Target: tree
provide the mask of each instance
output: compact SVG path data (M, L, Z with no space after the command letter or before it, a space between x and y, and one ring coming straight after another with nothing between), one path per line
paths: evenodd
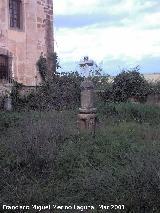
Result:
M116 101L126 101L129 99L127 98L133 97L137 99L142 102L145 101L149 91L149 87L147 82L144 78L139 72L139 66L127 71L124 70L118 75L114 78L113 87L112 85L113 93L113 99Z

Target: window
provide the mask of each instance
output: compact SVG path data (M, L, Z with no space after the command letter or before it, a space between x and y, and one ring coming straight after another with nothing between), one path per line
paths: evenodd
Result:
M21 26L21 0L9 0L9 4L10 18L10 27L15 28L19 28L20 30Z
M8 62L8 57L4 55L0 55L0 80L9 80L9 76L10 77L9 75Z

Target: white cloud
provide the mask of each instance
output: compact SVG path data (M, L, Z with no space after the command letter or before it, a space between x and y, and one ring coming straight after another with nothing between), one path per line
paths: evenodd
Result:
M137 13L145 10L152 7L157 4L156 2L148 0L122 0L115 4L111 4L111 7L109 7L109 10L111 14L122 14L126 13L135 14Z
M87 55L98 62L102 60L107 64L107 60L120 60L130 64L137 63L147 57L160 57L160 28L155 28L160 25L160 12L145 12L145 9L151 8L155 5L160 6L156 1L142 0L123 0L119 1L109 0L89 0L85 1L71 0L55 0L56 12L57 15L86 14L92 13L96 14L100 13L117 14L126 14L126 17L121 22L124 26L108 26L104 24L90 25L88 27L74 28L55 28L55 35L58 46L56 49L60 58L67 64L72 61L79 61L80 58Z
M111 0L90 0L84 1L86 0L81 1L75 0L55 0L54 3L55 7L55 11L57 15L67 15L82 14L101 13L118 14L122 14L130 12L131 13L135 13L152 7L156 5L158 5L160 6L156 1L144 0L115 0L117 1Z
M56 36L59 46L58 51L67 61L72 59L76 60L85 55L88 55L98 60L104 59L106 57L111 57L114 59L122 58L128 60L130 57L130 60L140 60L144 57L149 55L156 56L160 55L160 44L159 46L156 44L160 43L160 30L135 30L134 28L122 27L98 28L92 28L87 27L83 28L78 28L72 30L64 29L60 29L56 32Z
M148 26L153 27L159 26L160 28L160 12L156 12L158 13L152 13L145 16L144 15L144 20L143 21L144 25L148 25L146 26L150 27Z
M98 1L96 0L78 1L80 0L56 0L55 3L55 10L57 15L66 15L81 14L93 12L97 6L98 5Z

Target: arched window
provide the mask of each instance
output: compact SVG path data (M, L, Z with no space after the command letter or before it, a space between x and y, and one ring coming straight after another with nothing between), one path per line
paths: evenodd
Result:
M10 27L15 28L19 28L20 30L21 26L21 0L9 0L9 4L10 18Z

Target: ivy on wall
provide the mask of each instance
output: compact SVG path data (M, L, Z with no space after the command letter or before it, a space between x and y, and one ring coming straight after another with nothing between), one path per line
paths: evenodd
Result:
M53 70L49 70L48 67L47 58L43 55L45 54L41 53L40 57L37 62L38 69L40 74L43 81L46 81L48 71L51 71L49 72L53 75L58 74L57 69L60 68L61 68L59 61L59 60L58 56L56 52L54 52L50 55L49 59L51 62L51 69Z
M46 57L43 56L43 53L41 53L40 57L37 62L37 66L42 79L44 82L46 79L47 72L48 70L47 61Z

